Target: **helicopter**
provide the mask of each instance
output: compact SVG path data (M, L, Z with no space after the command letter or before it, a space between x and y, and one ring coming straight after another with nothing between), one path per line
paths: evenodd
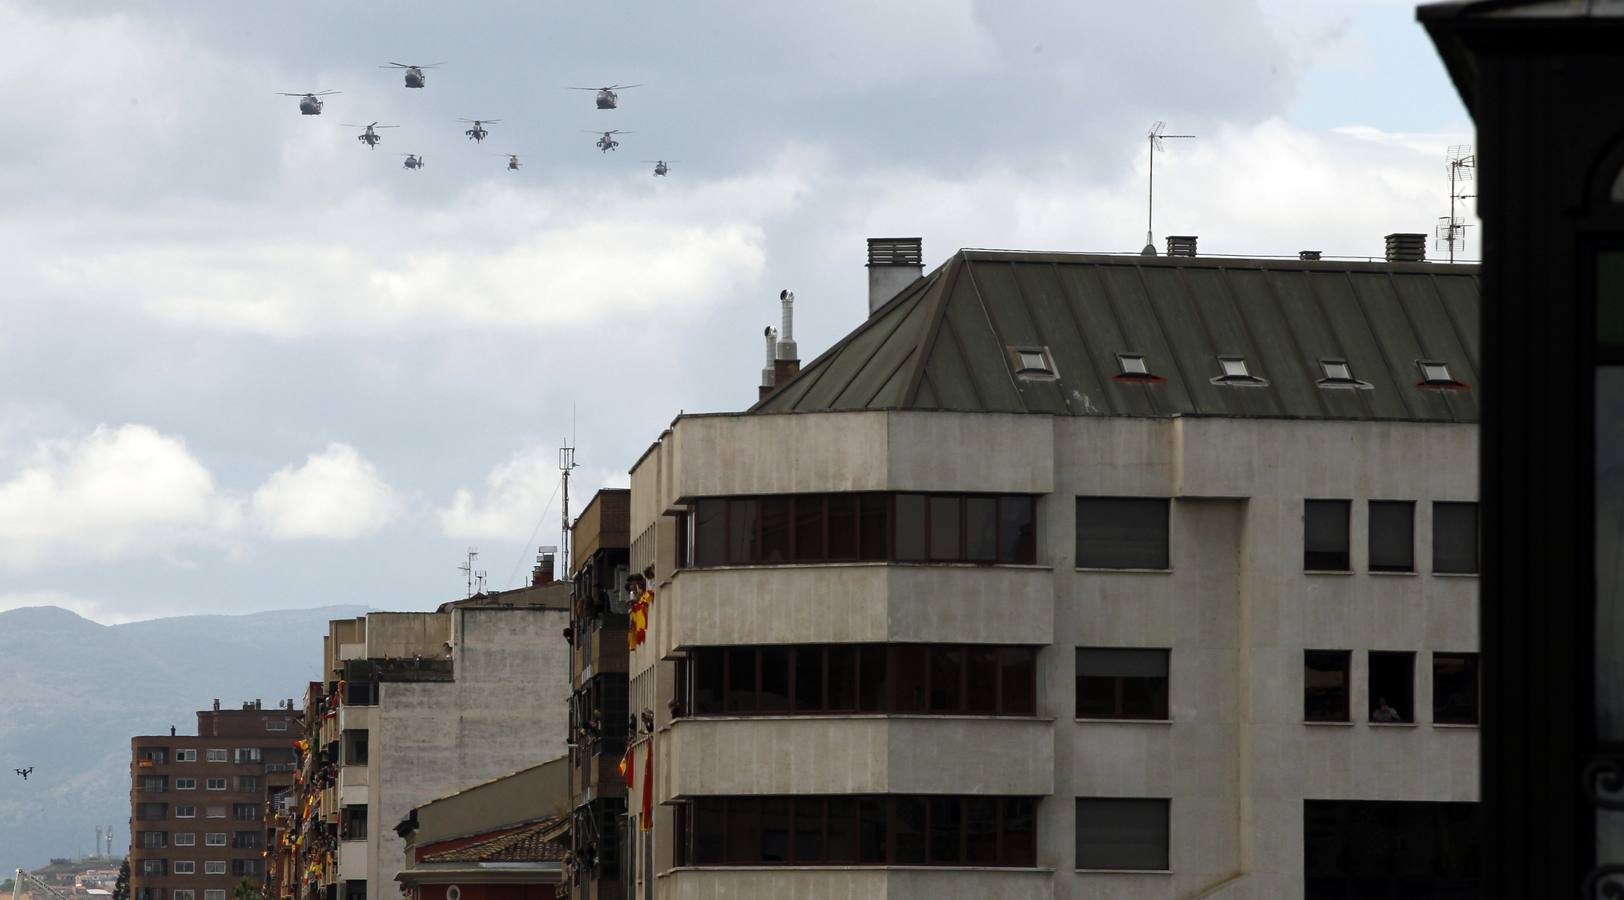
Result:
M297 93L277 92L281 96L289 96L300 97L299 108L302 115L320 115L324 105L323 97L342 92L329 90L330 91Z
M626 85L613 85L597 88L572 86L567 89L596 91L595 101L598 109L603 110L617 108L618 98L616 91L641 86L641 84L630 84Z
M423 168L425 164L423 157L410 153L402 154L405 158L403 164L403 168L415 170Z
M375 122L367 125L340 123L345 127L364 128L363 134L357 136L358 140L375 149L376 145L382 140L382 136L377 134L375 128L394 128L400 126L390 125L380 125Z
M464 118L457 121L473 124L470 129L465 130L464 134L477 143L482 141L488 135L488 131L482 126L488 124L494 124L502 121L498 119L468 119Z
M14 769L15 773L20 776L26 781L30 775L34 770L34 766L28 766L30 767Z
M669 162L664 160L643 160L644 163L653 163L655 167L653 171L653 175L658 176L667 176L670 166Z
M614 135L636 133L629 131L612 130L603 132L589 131L585 133L601 134L595 145L600 151L605 152L616 149L619 145L618 141L614 139Z
M515 171L521 167L521 163L517 154L497 154L500 156L506 156L508 160L507 165L507 169Z
M406 88L423 88L426 83L426 76L422 70L432 68L446 64L442 62L424 65L403 64L391 61L388 65L378 66L382 68L394 68L404 70L404 82Z

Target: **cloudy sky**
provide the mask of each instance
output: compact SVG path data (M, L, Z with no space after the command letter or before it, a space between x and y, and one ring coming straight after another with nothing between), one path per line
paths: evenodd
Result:
M778 290L796 290L801 356L811 359L865 315L864 237L921 234L930 267L960 246L1131 252L1143 244L1147 126L1200 135L1158 157L1157 233L1198 233L1204 252L1379 255L1386 232L1430 230L1447 209L1446 148L1470 141L1470 122L1407 3L1384 0L1169 0L1124 4L999 0L761 2L289 2L0 0L0 437L0 608L51 603L109 622L181 613L357 603L412 610L462 596L461 557L474 546L494 588L520 584L537 545L558 541L557 447L573 433L580 463L575 494L625 482L625 471L678 411L738 410L754 399L762 328L776 319ZM564 85L639 82L610 113ZM447 61L418 92L380 63ZM302 117L283 91L340 90L320 117ZM500 117L484 146L463 139L458 117ZM340 122L398 124L370 151ZM618 152L600 155L586 129L629 129ZM663 180L640 160L676 160ZM405 151L424 155L423 171L401 168Z

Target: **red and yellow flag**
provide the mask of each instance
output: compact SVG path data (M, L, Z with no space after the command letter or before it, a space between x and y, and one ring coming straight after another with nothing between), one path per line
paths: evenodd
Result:
M627 748L619 765L619 771L624 781L625 785L628 789L632 787L634 779L633 758L633 745L628 743Z

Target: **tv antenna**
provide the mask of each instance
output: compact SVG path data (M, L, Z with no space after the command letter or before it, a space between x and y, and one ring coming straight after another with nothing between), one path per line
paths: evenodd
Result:
M481 593L485 586L486 572L473 569L473 562L479 555L477 549L469 548L466 552L466 562L456 568L465 575L466 583L467 597L472 598L476 591L476 583Z
M1449 262L1454 263L1457 242L1464 250L1466 224L1463 217L1456 216L1457 202L1475 198L1475 193L1462 193L1465 189L1462 185L1473 180L1472 171L1477 164L1471 145L1454 145L1449 147L1447 157L1450 181L1450 213L1448 217L1440 217L1435 233L1436 240L1448 248Z
M560 537L561 554L555 572L555 579L568 577L568 556L570 548L569 483L572 470L578 467L575 458L575 447L566 445L559 449L559 467L562 473L562 527Z
M1147 203L1147 230L1146 245L1141 255L1156 255L1153 234L1154 161L1156 152L1164 152L1163 141L1167 139L1194 139L1196 135L1176 134L1164 134L1165 122L1157 120L1148 132L1149 180Z

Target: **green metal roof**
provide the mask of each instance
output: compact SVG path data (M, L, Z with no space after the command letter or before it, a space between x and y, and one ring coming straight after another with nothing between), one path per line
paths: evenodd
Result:
M918 409L1150 417L1196 416L1475 422L1478 418L1479 308L1477 267L1462 265L1131 256L963 250L911 285L750 412L761 413L871 409ZM1052 377L1017 375L1014 348L1045 348L1055 365ZM1218 383L1221 356L1244 358L1248 372L1268 382L1261 387ZM1325 359L1344 360L1365 389L1321 388ZM1450 391L1422 387L1421 360L1443 362L1459 385ZM1154 381L1124 380L1117 356L1141 353Z

